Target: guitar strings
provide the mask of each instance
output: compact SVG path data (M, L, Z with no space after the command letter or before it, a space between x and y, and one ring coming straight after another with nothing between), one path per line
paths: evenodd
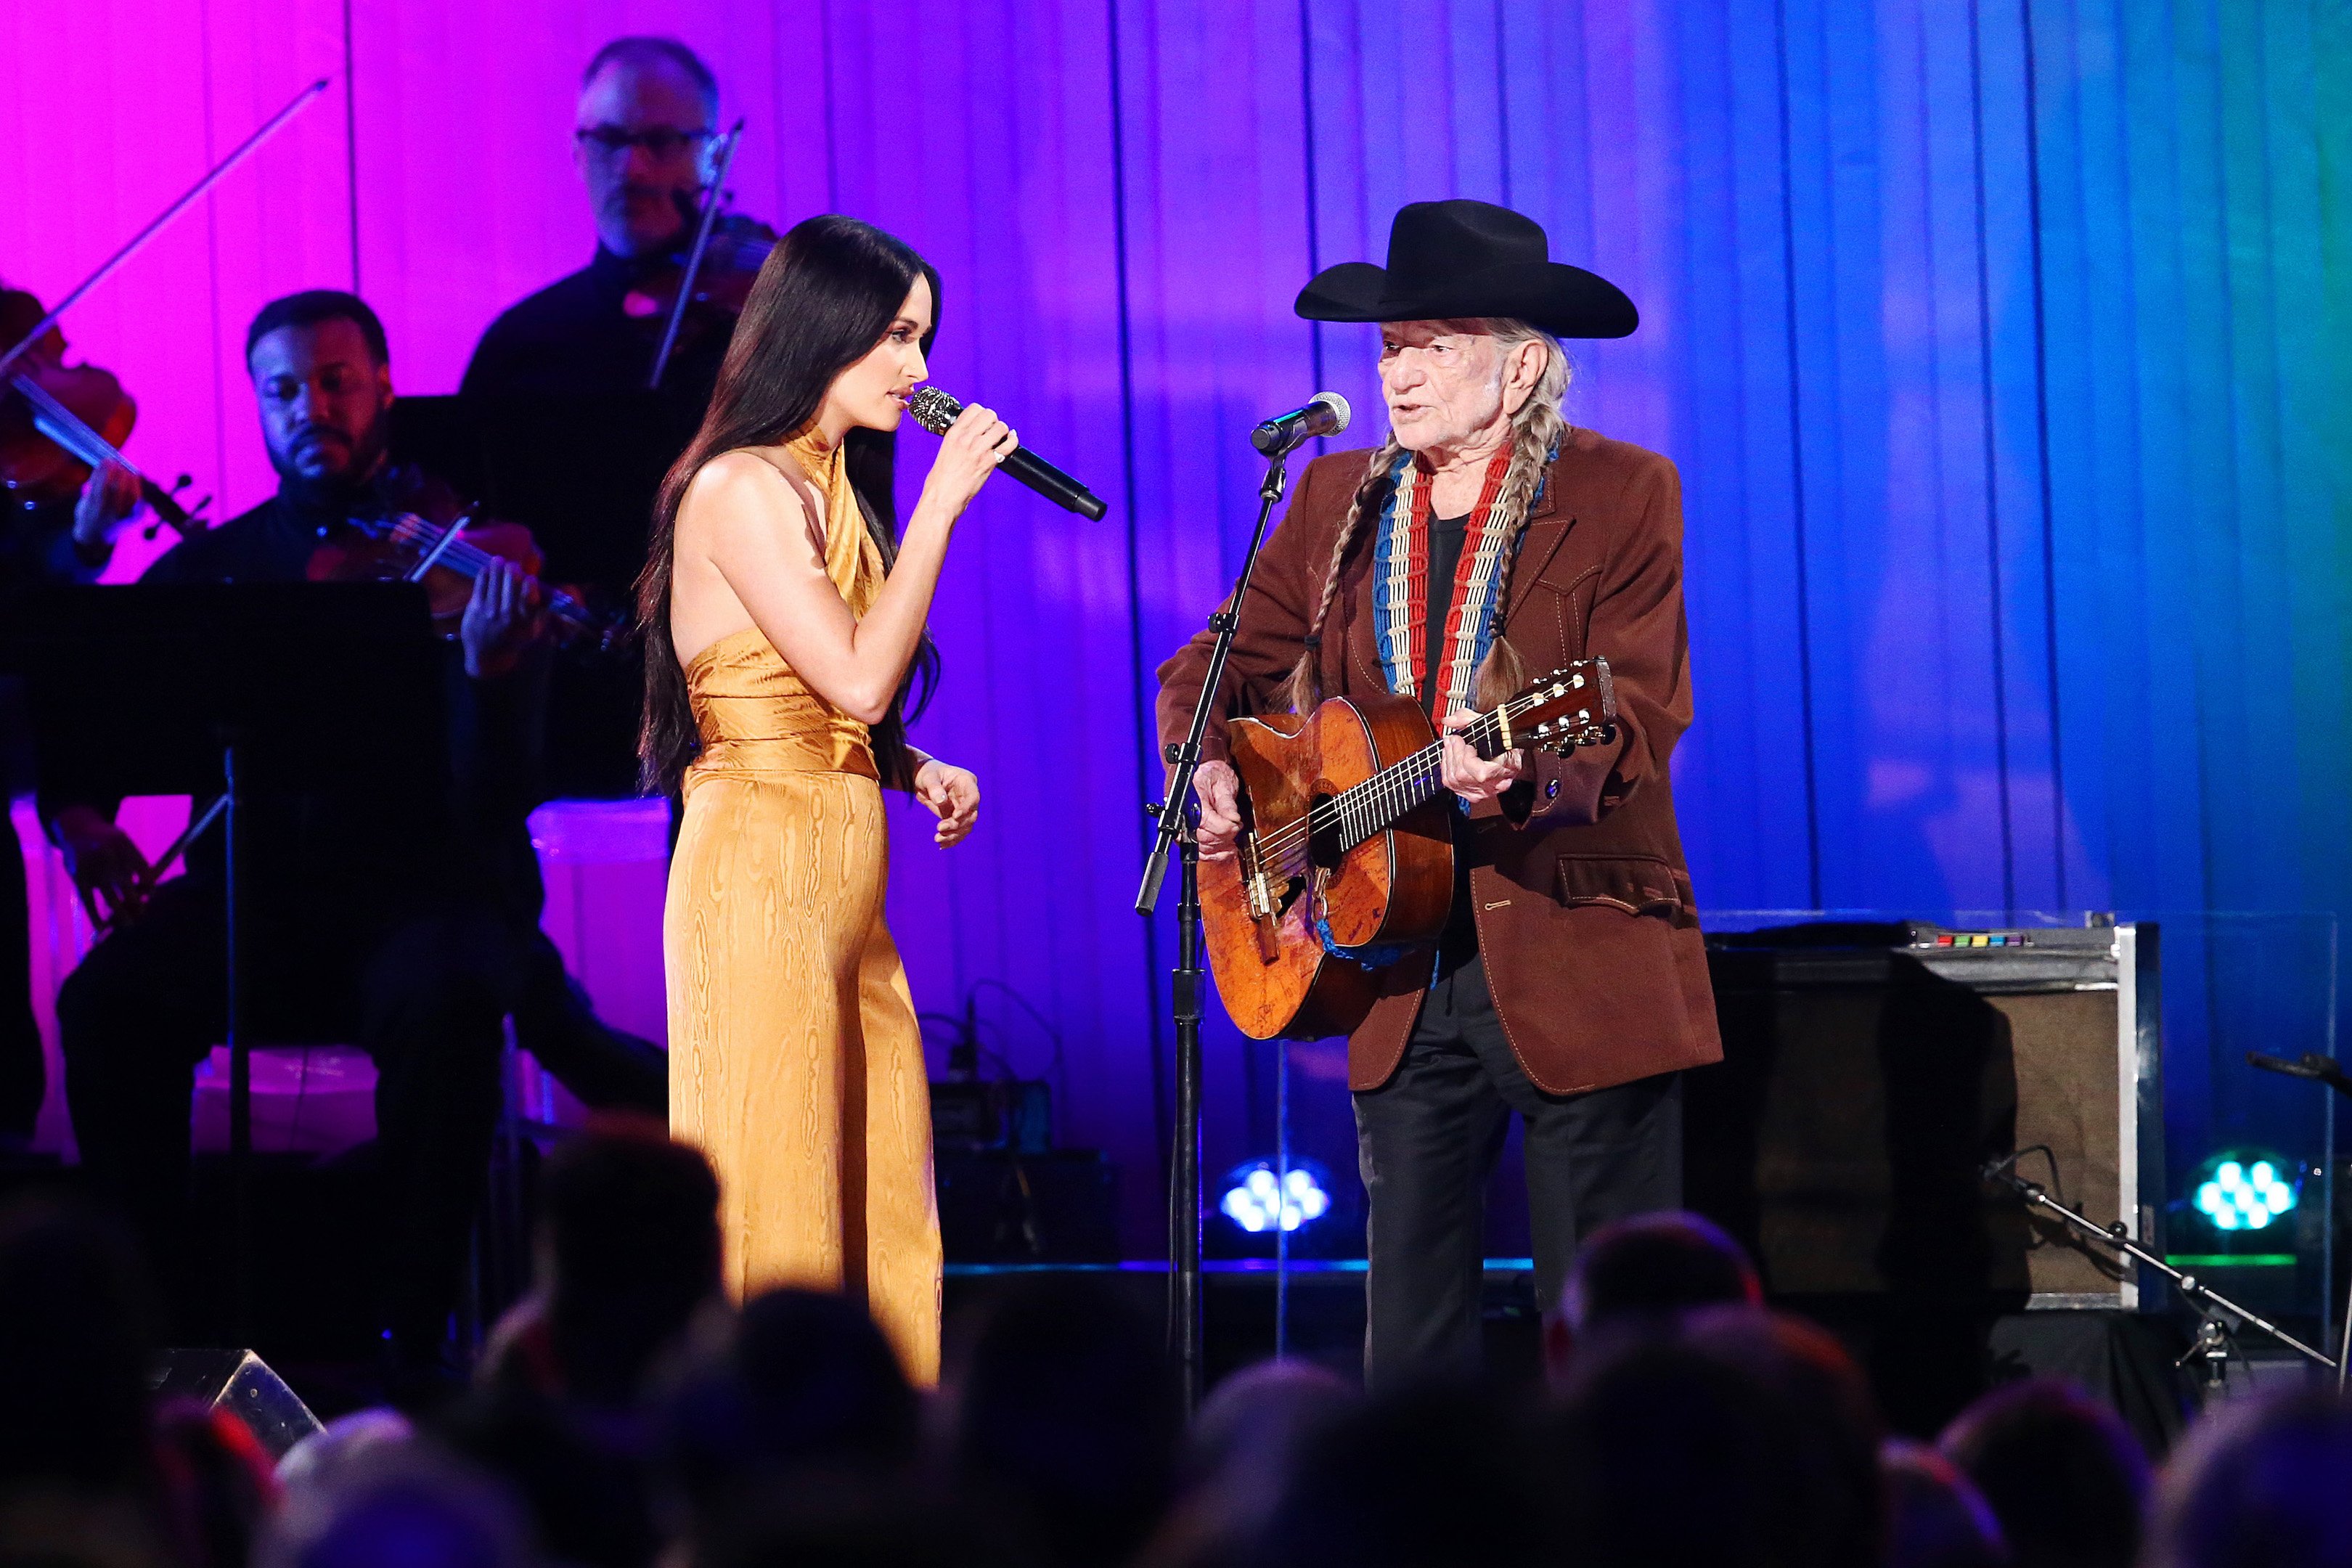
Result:
M1443 741L1411 754L1322 803L1259 842L1261 861L1268 852L1285 856L1320 831L1337 826L1345 828L1350 816L1381 795L1399 799L1400 789L1426 784L1440 774L1432 769L1442 768ZM1487 737L1485 732L1496 730L1496 715L1489 712L1457 733L1474 743Z
M1260 840L1255 847L1259 869L1290 876L1312 869L1301 855L1318 831L1338 825L1344 833L1354 826L1349 817L1360 819L1379 806L1394 806L1417 788L1425 787L1442 776L1443 742L1439 741L1367 778ZM1496 728L1498 719L1541 706L1543 697L1532 696L1507 701L1454 733L1475 744ZM1343 847L1350 849L1369 838L1375 828L1369 828Z
M1318 805L1259 841L1255 850L1261 870L1280 870L1286 875L1309 868L1300 856L1318 832L1337 826L1344 832L1374 805L1393 805L1404 800L1412 791L1442 777L1443 740L1399 761ZM1541 699L1529 697L1522 703L1509 700L1455 732L1473 745L1491 736L1499 740L1498 718L1538 705Z

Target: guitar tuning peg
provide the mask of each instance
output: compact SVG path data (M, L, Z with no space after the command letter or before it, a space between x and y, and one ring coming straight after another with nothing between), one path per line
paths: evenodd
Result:
M1581 689L1585 682L1584 677L1580 673L1572 677L1570 683L1573 688Z

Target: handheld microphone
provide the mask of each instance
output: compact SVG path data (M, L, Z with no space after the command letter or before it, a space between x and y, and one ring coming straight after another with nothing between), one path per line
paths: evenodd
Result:
M1352 414L1346 398L1333 392L1319 392L1307 405L1264 422L1252 432L1252 443L1261 454L1271 457L1290 452L1310 438L1339 434L1347 428Z
M1022 447L1017 448L1002 463L1003 471L1052 501L1091 521L1100 520L1107 512L1107 504L1088 491L1084 485ZM962 411L962 404L936 386L926 386L916 389L908 399L908 413L925 429L942 436Z

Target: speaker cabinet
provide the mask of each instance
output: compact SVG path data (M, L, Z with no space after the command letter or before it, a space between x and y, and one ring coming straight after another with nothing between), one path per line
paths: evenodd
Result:
M1985 1165L2015 1155L2019 1171L2100 1224L2120 1219L2160 1252L2162 1159L2157 929L2147 923L1961 933L1917 924L1796 926L1713 937L1708 946L1727 1060L1689 1074L1685 1085L1685 1200L1750 1246L1775 1295L1982 1295L2034 1309L2137 1309L2142 1296L2135 1271L1984 1182Z

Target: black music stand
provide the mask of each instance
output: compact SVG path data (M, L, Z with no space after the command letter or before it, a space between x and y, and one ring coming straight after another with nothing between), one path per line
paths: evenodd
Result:
M26 593L10 607L0 669L13 666L26 677L41 792L51 800L106 801L128 795L186 793L200 801L215 795L224 838L234 1295L237 1332L251 1326L250 1043L245 1025L239 889L240 799L251 791L322 793L359 784L372 796L405 785L438 792L446 779L446 650L434 632L423 587L403 583L61 586Z

